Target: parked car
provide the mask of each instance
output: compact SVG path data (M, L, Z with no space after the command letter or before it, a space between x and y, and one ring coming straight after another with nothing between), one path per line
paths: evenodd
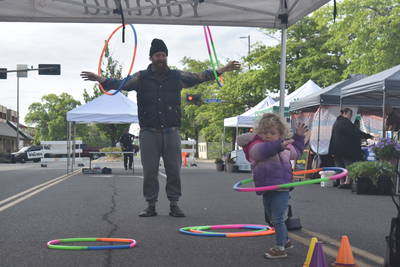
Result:
M3 153L0 153L0 163L13 163L12 161L12 157L11 153L6 153L7 152Z
M30 146L27 146L22 148L17 152L11 153L11 161L15 163L15 162L19 162L24 163L27 161L39 162L43 156L43 151L42 146L38 145L34 145Z

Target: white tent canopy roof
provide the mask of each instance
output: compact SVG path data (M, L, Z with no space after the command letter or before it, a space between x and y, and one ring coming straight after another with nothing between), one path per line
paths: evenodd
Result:
M242 114L240 115L224 119L224 127L253 127L255 122L256 114L257 111L264 109L269 106L275 103L275 101L269 96L263 100L253 107Z
M253 0L249 1L237 0L177 0L173 1L167 0L150 1L146 0L121 0L125 23L154 24L193 25L238 26L274 28L281 28L279 14L288 14L288 26L293 24L329 1L330 0ZM63 22L86 23L121 23L121 16L112 12L117 8L116 1L60 0L47 1L31 0L1 0L0 5L0 21L21 22ZM282 11L285 6L286 1L287 11Z
M109 124L113 123L117 124L130 123L138 123L137 104L121 93L116 94L111 96L105 94L98 97L91 101L68 112L67 113L67 121L79 123L100 123ZM109 92L114 92L114 90L110 90Z
M308 96L309 96L315 93L319 93L322 89L316 83L311 80L308 80L307 82L287 96L285 99L285 107L289 107L290 103L297 101L302 98ZM272 105L274 106L279 106L279 102L277 102Z

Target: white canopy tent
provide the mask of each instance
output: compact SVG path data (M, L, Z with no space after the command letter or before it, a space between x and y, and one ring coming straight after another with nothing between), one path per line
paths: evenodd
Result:
M82 23L121 23L191 25L233 26L273 28L282 29L281 40L280 89L280 115L284 115L284 96L286 69L286 29L312 12L331 0L254 0L250 1L234 0L164 0L150 1L146 0L126 1L121 0L111 1L69 0L55 0L51 1L35 0L1 0L0 5L0 21L15 22L59 22Z
M102 123L106 124L111 123L121 124L126 123L138 123L137 104L133 101L121 93L116 94L111 96L105 94L98 97L91 101L68 112L67 113L67 121L78 123ZM110 92L114 92L114 90L110 90Z
M297 89L290 94L286 96L285 102L284 107L285 105L285 110L288 110L291 103L293 103L305 97L311 96L318 93L322 90L316 83L311 80L308 80L307 82ZM256 115L261 115L259 114L270 112L274 112L274 107L278 107L280 103L275 103L263 109L256 112Z
M255 106L243 113L243 114L228 118L224 118L224 127L246 127L250 128L254 126L254 124L256 117L256 112L265 108L275 103L277 101L273 100L269 95Z
M82 0L55 0L51 1L35 0L1 0L0 5L0 21L23 22L61 22L84 23L121 23L121 15L118 11L120 2L123 13L125 23L156 24L193 25L237 26L252 27L275 28L281 29L283 24L285 28L292 25L313 11L319 8L330 0L254 0L250 1L234 0L164 0L150 1L146 0L108 1ZM280 23L283 18L284 24Z
M242 127L246 127L250 128L255 126L256 117L264 113L270 112L274 112L274 108L280 107L280 102L275 102L271 97L267 97L262 101L254 107L242 114L237 116L224 119L224 131L223 135L225 137L225 127L236 127L236 137L238 134L238 128ZM287 110L290 104L291 103L305 97L318 93L322 90L316 83L310 80L304 84L286 97L285 105L284 105ZM224 147L224 137L223 137L222 144L222 151ZM237 144L235 146L237 149Z
M121 93L118 93L114 95L106 95L104 94L87 103L72 110L67 113L68 128L67 133L68 138L67 149L68 158L67 159L67 174L70 170L73 171L75 160L75 149L72 152L72 162L70 161L71 147L71 141L72 143L72 148L75 148L75 124L78 123L92 123L115 124L138 123L138 119L137 104L133 101ZM116 92L113 90L108 91L111 93Z
M280 115L284 115L286 72L286 29L331 0L254 0L250 1L234 0L165 0L149 1L145 0L127 1L118 0L114 1L66 0L41 1L37 0L1 0L0 5L0 21L15 22L59 22L82 23L121 23L192 25L259 27L281 29L281 53L280 76Z

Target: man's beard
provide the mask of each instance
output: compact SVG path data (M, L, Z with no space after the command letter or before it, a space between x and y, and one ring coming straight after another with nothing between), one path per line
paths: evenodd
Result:
M161 61L159 62L154 62L153 64L155 68L156 71L163 72L167 70L168 68L167 61Z

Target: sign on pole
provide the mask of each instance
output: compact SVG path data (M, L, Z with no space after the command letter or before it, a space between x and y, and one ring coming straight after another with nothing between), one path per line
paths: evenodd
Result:
M204 99L204 102L209 103L220 103L223 101L221 99L211 98L209 99Z
M26 77L28 77L28 65L26 64L18 64L17 67L17 77L21 78Z

